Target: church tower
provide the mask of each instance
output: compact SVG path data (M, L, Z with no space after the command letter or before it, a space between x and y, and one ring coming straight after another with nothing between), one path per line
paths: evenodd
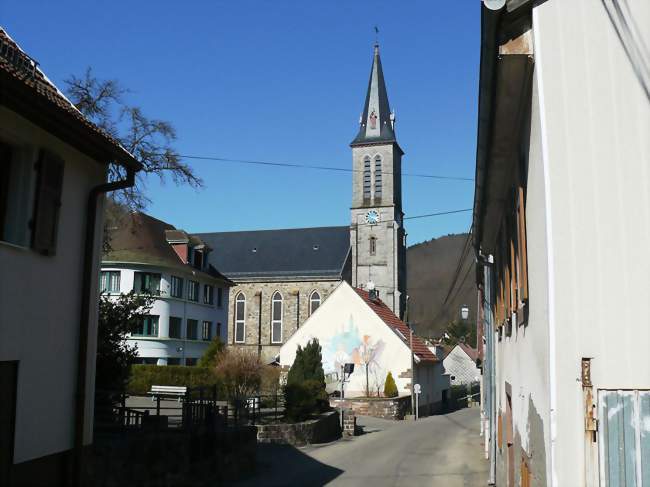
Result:
M376 44L364 108L358 134L351 144L353 160L353 182L351 218L352 286L366 288L369 282L373 283L381 300L389 306L400 319L404 314L406 295L405 242L406 236L403 225L401 172L401 160L403 152L397 142L395 134L395 115L390 110L380 57L378 44Z

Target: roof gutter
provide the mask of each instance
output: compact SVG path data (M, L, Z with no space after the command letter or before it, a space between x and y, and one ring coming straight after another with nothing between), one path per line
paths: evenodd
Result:
M82 276L78 350L77 359L77 383L75 399L75 418L72 486L84 486L84 426L87 415L87 407L86 400L88 376L88 364L90 360L94 361L96 357L88 358L88 351L90 314L92 307L96 304L97 296L92 292L94 288L91 281L95 259L94 251L95 247L97 216L100 197L108 192L131 187L135 184L135 174L137 170L131 163L125 166L127 173L125 179L99 185L91 189L88 199L87 207Z

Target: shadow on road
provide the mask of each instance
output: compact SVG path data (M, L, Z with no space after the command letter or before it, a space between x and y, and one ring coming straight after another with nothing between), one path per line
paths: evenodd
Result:
M342 474L343 470L324 464L312 458L298 448L289 445L267 444L258 444L257 456L258 460L256 471L250 476L235 483L225 484L239 487L258 486L262 485L271 487L272 486L304 487L305 485L314 486L324 486ZM309 479L306 484L305 479Z

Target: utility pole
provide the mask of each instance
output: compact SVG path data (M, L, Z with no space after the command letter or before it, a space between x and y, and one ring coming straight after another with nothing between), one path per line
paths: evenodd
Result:
M412 327L409 323L408 319L409 313L409 297L407 294L406 298L406 302L404 320L409 328L410 333L409 336L409 346L411 353L411 413L415 416L415 394L414 390L415 380L415 362L413 348L413 331Z

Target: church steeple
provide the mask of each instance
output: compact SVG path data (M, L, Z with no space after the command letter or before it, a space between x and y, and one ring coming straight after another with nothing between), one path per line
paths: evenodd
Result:
M363 145L377 143L385 143L396 142L394 126L394 114L391 113L384 78L379 51L379 45L375 43L373 61L372 66L363 113L360 120L360 128L356 138L352 141L351 146Z

